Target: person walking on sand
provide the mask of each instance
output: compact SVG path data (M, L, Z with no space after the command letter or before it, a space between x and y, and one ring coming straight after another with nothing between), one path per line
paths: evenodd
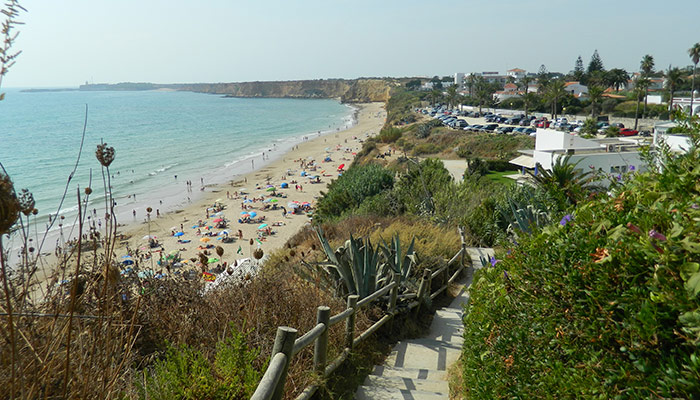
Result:
M284 206L280 207L282 208L282 214L283 218L287 218L286 217L287 212Z

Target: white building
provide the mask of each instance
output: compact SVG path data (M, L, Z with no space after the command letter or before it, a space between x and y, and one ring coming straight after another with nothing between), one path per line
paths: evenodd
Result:
M458 87L462 87L464 82L465 77L465 73L455 73L454 76L454 84L458 86Z
M581 82L576 81L570 82L565 82L565 90L569 93L578 98L584 96L584 97L588 95L588 87L579 83Z
M513 77L514 79L519 80L523 78L527 75L526 71L518 68L514 68L507 71L506 70L506 75L509 76Z
M557 159L570 155L570 163L577 163L579 169L586 171L597 171L607 174L617 175L632 170L641 172L647 169L640 152L640 147L644 139L623 137L617 138L591 139L585 139L579 136L564 132L548 129L537 129L535 150L525 150L519 151L522 155L510 161L510 163L521 167L521 175L525 175L526 170L532 170L536 175L539 167L550 170Z

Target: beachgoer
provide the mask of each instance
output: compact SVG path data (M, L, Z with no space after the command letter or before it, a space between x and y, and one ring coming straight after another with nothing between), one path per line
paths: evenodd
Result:
M136 213L135 209L133 210L132 211L133 217L136 218Z

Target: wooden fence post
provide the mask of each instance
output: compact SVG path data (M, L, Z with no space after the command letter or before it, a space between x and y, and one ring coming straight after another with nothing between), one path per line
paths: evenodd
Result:
M426 292L427 291L429 297L430 290L430 286L429 282L432 271L429 269L425 269L421 278L417 295L417 300L420 304L415 308L414 313L417 314L419 313L419 310L424 302L425 302Z
M401 278L401 274L399 273L394 273L393 276L393 281L395 285L393 289L392 288L390 294L390 298L388 310L389 313L393 313L395 311L397 300L399 287Z
M357 304L359 297L358 295L349 295L347 301L347 309L352 308L356 310L346 319L345 340L346 344L345 347L352 350L353 346L355 330L355 318L357 311Z
M315 342L314 351L314 370L323 376L325 370L327 359L328 338L329 334L329 324L331 309L327 306L319 306L317 309L317 324L324 324L325 326L324 332L321 334Z
M272 400L282 400L289 364L291 361L294 345L297 334L297 330L290 327L282 326L284 327L278 327L276 336L272 352L271 359L278 353L284 353L287 357L287 361L276 389L272 398Z

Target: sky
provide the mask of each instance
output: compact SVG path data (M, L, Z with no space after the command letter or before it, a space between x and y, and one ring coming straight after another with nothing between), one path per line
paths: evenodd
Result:
M687 50L700 39L700 7L697 0L668 0L664 2L645 0L371 0L268 0L245 1L227 0L19 0L28 11L18 18L23 22L14 48L23 52L3 80L4 87L74 87L84 83L152 82L162 83L228 82L372 77L441 76L462 72L503 71L517 67L535 73L543 63L549 71L569 72L580 54L586 66L597 48L606 69L617 67L636 72L643 55L652 54L658 68L691 65Z

